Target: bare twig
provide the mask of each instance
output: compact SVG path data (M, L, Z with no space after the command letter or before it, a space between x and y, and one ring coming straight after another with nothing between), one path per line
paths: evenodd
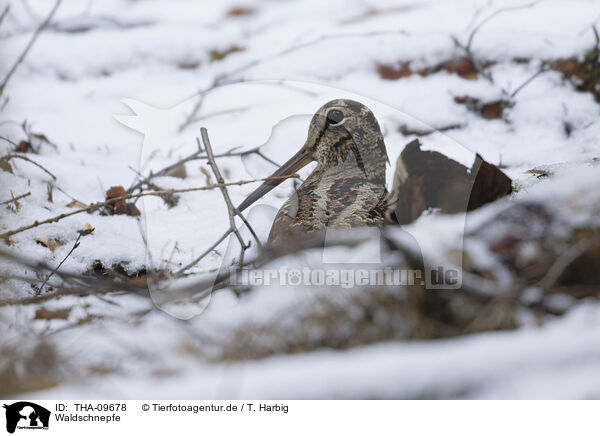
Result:
M408 35L406 31L399 29L397 30L391 30L375 31L353 34L332 34L322 35L311 40L284 49L276 53L263 57L252 60L226 73L216 76L211 84L207 87L196 93L198 99L194 107L190 113L179 127L180 132L196 120L198 114L204 102L204 98L212 91L220 87L236 83L243 83L248 81L242 77L234 78L238 75L254 67L277 58L311 46L317 44L326 40L356 38L377 36L390 35ZM279 82L276 86L285 86L284 82ZM273 84L268 82L261 82L264 84Z
M541 68L534 74L526 80L520 85L511 93L509 97L512 99L525 87L530 83L536 78L545 72L549 71L551 68L547 66L544 66ZM506 93L504 90L502 92Z
M1 202L0 205L4 205L12 203L16 200L19 200L28 196L31 195L31 192L27 192L27 193L19 195L20 196L14 197L12 199Z
M55 269L51 271L51 272L46 278L43 282L38 289L35 294L36 297L40 295L44 287L48 281L60 268L67 259L80 244L81 233L77 238L72 248L71 249Z
M222 186L219 187L227 206L229 221L231 227L236 227L235 222L236 211L231 200L226 187L224 186L225 182L219 169L216 163L206 128L200 128L202 139L206 152L209 164L214 174L218 184ZM242 245L244 245L243 240L237 229L233 231Z
M266 161L277 167L280 167L281 165L269 158L265 155L262 152L259 147L255 147L257 148L241 153L241 156L245 156L249 154L254 153Z
M57 180L55 175L40 164L25 156L14 154L9 154L1 157L0 160L4 160L7 162L12 159L16 159L15 158L24 160L33 164L41 169L53 178L53 180Z
M83 204L84 203L80 201L76 198L72 196L68 193L58 186L54 186L54 188L55 188L66 196L70 198L70 199L79 203Z
M455 36L451 35L450 37L453 41L456 46L464 51L467 58L472 62L475 67L475 70L491 83L493 84L494 82L493 78L490 72L486 71L485 70L484 66L480 60L472 53L470 49L463 45Z
M233 232L233 228L229 228L220 238L207 249L197 257L189 263L173 274L176 277L181 277L185 271L189 269L195 265L199 262L211 252L219 245Z
M0 85L0 96L2 96L4 90L8 82L19 66L23 61L39 36L40 34L48 25L58 9L62 1L63 0L56 0L54 6L46 18L38 27L34 33L31 39L19 57L9 71L3 81Z
M494 83L493 78L490 73L485 71L482 64L472 51L472 45L476 34L480 31L483 26L497 16L506 12L515 10L524 9L532 7L542 0L537 0L528 4L511 7L500 8L479 22L470 33L466 44L461 43L457 37L451 35L451 38L457 47L461 48L465 53L468 58L472 61L475 66L477 71L485 78L492 83ZM477 15L481 12L478 10Z
M161 190L149 192L144 192L136 194L128 194L110 199L102 202L94 203L84 208L79 209L72 212L66 213L41 221L35 221L34 223L21 227L17 229L0 234L0 239L6 239L16 234L44 224L52 223L77 214L93 211L104 206L123 200L147 196L161 196L179 193L201 191L211 190L220 188L224 186L236 186L270 180L278 180L297 177L295 175L287 176L269 177L261 179L247 180L226 183L222 185L216 184L201 187L178 189Z
M7 5L0 16L0 25L2 24L5 18L8 14L10 10L10 5Z
M556 283L565 270L591 246L591 240L586 240L581 241L565 250L550 267L543 278L534 286L545 291L549 291Z
M161 177L165 175L170 171L188 162L198 160L206 159L207 157L205 150L200 147L197 151L196 151L174 163L167 166L155 172L151 171L148 176L144 177L132 185L127 191L127 193L131 193L146 186L151 185L151 180L157 177ZM254 153L273 165L278 167L278 164L267 157L260 151L260 146L249 150L239 152L235 151L240 147L234 147L228 151L220 154L215 154L213 158L219 158L241 156L245 156Z
M14 196L14 195L11 190L12 201L14 204L17 211L18 211L20 207L20 203L18 201Z
M190 161L197 160L205 157L203 150L198 150L186 157L155 172L151 171L148 176L140 180L136 183L131 186L126 192L131 193L138 189L142 188L146 185L150 183L153 178L163 176L173 169L186 163Z
M18 144L17 144L13 141L8 138L1 136L0 135L0 139L3 140L16 147L18 147Z
M235 108L217 111L207 114L198 117L193 119L189 120L189 124L198 122L203 121L207 119L224 115L235 113L247 111L250 107L251 106L247 106L245 107Z
M221 192L225 201L227 208L230 227L212 246L193 261L175 273L176 277L180 276L188 269L195 265L213 250L228 236L233 233L236 237L241 246L240 257L238 261L238 269L243 263L244 255L246 250L250 247L250 243L245 242L238 229L235 222L235 217L239 216L248 228L260 247L262 245L258 237L246 219L235 207L232 202L228 192L222 175L215 160L215 156L212 149L206 128L202 127L201 132L202 140L210 166L220 187Z
M467 52L471 53L471 49L473 41L475 36L483 26L497 16L506 12L523 9L530 8L536 5L541 0L537 0L528 4L501 8L497 10L479 22L474 28L471 32L467 41L465 48Z
M48 183L47 186L47 198L48 202L53 203L53 187L51 183Z
M10 100L10 97L8 96L2 96L4 97L0 97L0 100L4 99L3 100L0 104L0 112L1 112L5 109L8 104Z

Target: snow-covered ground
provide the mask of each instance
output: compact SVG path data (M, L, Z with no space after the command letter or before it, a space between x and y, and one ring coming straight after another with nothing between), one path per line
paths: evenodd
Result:
M491 0L414 1L354 0L292 0L199 2L191 0L63 0L50 28L44 31L3 92L9 99L1 113L0 136L17 143L26 138L21 124L26 120L32 132L45 135L54 145L42 142L37 153L25 154L55 175L57 180L27 161L11 159L12 173L0 170L0 202L30 192L17 207L2 205L0 233L74 210L67 205L75 199L85 205L102 200L111 186L129 187L142 174L161 168L194 152L200 127L207 127L215 154L257 148L280 164L303 145L311 115L325 102L334 98L352 98L370 106L382 126L392 167L387 170L390 187L396 158L409 141L420 137L426 149L439 150L470 167L475 152L504 169L519 190L514 196L480 213L491 217L512 201L579 195L582 183L549 182L524 172L535 167L574 163L575 172L600 155L600 105L589 92L581 92L557 70L549 69L529 81L544 65L573 57L581 60L596 43L592 27L600 24L600 0L495 1ZM22 375L41 342L52 344L53 358L47 387L29 396L56 398L176 397L332 398L600 398L600 304L586 300L561 317L548 319L543 328L524 321L522 329L419 342L384 342L341 350L320 349L232 363L217 361L206 348L217 349L229 331L246 323L285 322L291 309L319 294L318 289L299 292L262 288L238 300L233 293L221 290L197 317L187 322L155 309L150 301L136 296L66 297L39 305L0 307L0 350L16 350L13 357L3 353L0 365ZM160 198L146 197L138 202L143 218L83 213L11 236L10 250L57 265L70 251L81 230L93 227L61 268L81 274L98 262L108 268L118 264L131 274L149 265L176 270L203 252L230 225L220 191L181 193L178 205L169 208ZM0 78L4 77L50 9L52 1L10 2L11 10L0 26ZM275 166L255 155L218 159L227 182L267 177ZM248 215L265 239L274 213L293 190L293 181L286 181ZM204 160L186 164L187 178L159 177L153 182L162 189L205 186L210 168ZM448 60L463 58L472 35L470 50L485 71L465 78L443 66ZM486 103L502 100L507 103L501 117L486 118L459 100L465 96ZM30 296L34 291L20 280L1 281L0 299ZM429 216L413 229L425 246L439 243L440 234L426 226L438 218ZM203 271L220 266L227 241L191 271ZM228 189L236 205L256 187L250 184ZM407 62L413 74L393 79L382 77L386 68L395 71ZM8 263L1 266L3 274L33 274ZM67 311L64 317L36 315L41 306L51 311ZM11 143L0 141L0 156L12 149ZM38 241L58 241L53 251ZM410 132L441 129L427 136ZM52 202L48 201L47 184L52 184ZM202 105L191 118L201 93Z
M178 377L154 380L150 386L146 377L138 377L134 380L110 376L103 379L101 384L87 382L74 386L67 386L36 394L40 398L148 398L255 398L259 399L312 398L347 398L420 399L461 398L526 399L580 399L597 398L600 391L600 357L596 349L600 344L599 310L596 304L578 308L564 318L542 329L530 328L510 333L500 332L429 343L381 343L344 351L321 350L301 355L275 357L241 364L186 364Z

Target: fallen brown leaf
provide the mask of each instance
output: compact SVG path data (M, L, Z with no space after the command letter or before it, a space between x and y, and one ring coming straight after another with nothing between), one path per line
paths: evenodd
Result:
M210 61L213 62L222 60L229 55L233 53L244 51L245 47L240 46L236 45L231 46L231 47L221 50L214 49L209 52Z
M187 178L187 173L186 168L184 164L182 164L167 172L165 175L169 177L173 177L183 179Z
M69 317L72 308L59 309L55 310L48 309L44 307L41 307L36 310L34 318L40 320L40 319L47 320L58 319L67 320Z
M50 238L39 238L35 240L37 241L36 242L43 246L47 248L52 252L53 252L57 249L56 248L60 247L65 244L64 243L56 239Z
M12 174L13 172L12 168L6 157L4 158L0 158L0 169L6 172L8 172Z
M484 118L489 119L496 119L501 117L503 113L504 106L504 102L500 100L495 101L483 104L481 107L481 113Z
M178 63L178 68L186 70L192 70L197 68L202 64L198 61L186 61Z
M456 96L455 98L454 96L454 101L459 104L465 104L469 105L470 104L474 105L480 102L478 98L476 98L468 96Z
M477 76L477 70L475 65L470 59L463 57L459 58L451 59L444 64L444 68L447 72L457 74L461 77L467 79L475 79Z
M233 7L227 11L226 16L231 17L236 17L254 14L255 10L251 8L245 7L241 7L237 6L239 7Z
M67 207L72 208L78 208L82 209L88 207L87 205L80 202L76 200L74 200L66 205Z
M28 141L24 140L20 141L17 147L16 146L14 150L15 152L26 153L32 151L34 151L32 146L30 142Z
M579 70L579 63L576 58L572 58L561 61L559 61L557 65L555 65L554 69L562 74L564 78L569 78L577 74Z
M410 67L410 63L399 63L394 65L392 64L377 64L377 72L382 79L389 80L395 80L411 76L413 72Z
M503 100L497 100L489 102L482 102L477 98L466 96L455 96L454 101L458 104L464 104L470 111L478 113L486 119L494 119L501 118L505 108L511 106L510 102Z
M138 208L132 203L128 203L123 199L122 199L109 204L106 207L109 214L114 215L122 215L139 216L140 212ZM109 200L124 196L126 195L126 190L121 186L115 186L106 191L106 200Z
M86 223L85 227L86 228L82 230L78 230L78 232L81 236L85 236L91 234L96 229L88 223Z

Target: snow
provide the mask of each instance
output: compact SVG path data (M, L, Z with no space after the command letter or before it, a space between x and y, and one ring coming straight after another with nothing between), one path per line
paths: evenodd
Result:
M147 385L147 380L127 381L119 377L107 377L101 386L89 383L75 389L67 387L39 393L36 398L162 398L254 398L258 399L303 398L407 398L435 399L439 398L550 399L595 398L600 394L600 356L596 351L600 345L600 327L597 322L600 312L597 305L583 305L563 318L552 322L544 328L528 328L514 333L498 332L458 339L419 343L384 343L343 351L322 350L303 355L274 357L260 361L205 367L190 366L181 377Z
M387 176L390 187L397 157L407 143L419 137L425 150L438 150L470 168L476 153L502 168L523 189L513 197L473 214L468 223L474 227L520 199L566 198L578 191L579 213L568 218L575 222L590 222L589 202L597 201L597 167L589 162L599 157L600 107L591 94L578 92L555 71L544 72L519 91L502 119L486 120L453 100L465 95L489 102L506 98L539 70L542 61L581 57L595 44L591 27L600 23L600 0L548 0L531 4L526 1L453 0L444 2L375 0L200 2L189 0L108 0L89 2L64 0L51 28L43 33L5 90L10 99L0 120L0 135L18 142L25 137L20 123L27 119L33 132L45 134L58 148L45 144L32 158L56 175L56 180L26 161L11 160L14 174L0 172L0 202L30 191L17 211L7 209L0 218L0 232L74 210L66 206L74 198L86 204L102 200L110 186L128 186L138 178L136 172L149 173L194 152L200 126L207 127L215 154L259 148L275 162L283 163L303 145L312 113L331 98L353 98L371 107L382 127L391 164ZM139 317L130 314L151 309L153 304L131 296L107 297L115 306L93 297L61 299L44 307L74 307L67 320L32 320L34 307L1 307L2 342L13 345L25 336L58 330L49 337L83 374L88 366L107 365L115 373L91 378L80 377L33 396L52 398L168 397L341 398L599 398L600 320L597 303L586 302L545 326L420 343L380 343L343 351L317 349L306 354L277 356L236 364L212 362L194 348L208 338L216 344L236 327L278 319L298 307L306 307L326 289L262 288L239 300L228 291L213 294L208 307L171 308L174 318L159 310ZM108 267L119 263L131 274L148 265L181 267L195 258L228 227L226 208L219 190L181 194L178 205L170 209L160 199L148 196L137 203L143 219L85 213L14 235L10 250L56 265L65 257L85 225L95 227L64 264L63 269L82 274L98 261ZM381 79L376 65L410 61L413 69L432 68L464 53L452 41L453 36L464 45L479 22L505 7L524 6L497 14L478 30L471 45L474 56L496 63L488 68L494 83L482 76L469 80L444 71L392 80ZM10 14L0 28L0 78L4 76L50 8L50 2L38 0L27 3L12 1ZM443 217L433 214L405 228L432 259L462 242L465 216ZM254 155L218 160L227 182L267 177L275 166ZM265 240L273 215L294 188L287 180L249 211L249 220ZM156 185L166 189L206 185L206 161L187 163L187 179L156 178ZM31 288L15 280L2 283L1 297L31 296ZM196 120L181 128L197 102L198 94L219 78L224 84L206 93ZM203 272L220 267L224 259L214 252L191 271ZM557 169L556 181L547 182L524 172L535 167ZM494 265L484 249L471 239L467 247L484 267ZM228 189L236 205L256 187L255 183ZM400 134L401 125L417 131L455 126L459 127L425 136ZM223 51L236 46L243 49L218 60L211 59L211 50ZM52 252L35 241L50 237L63 243ZM242 5L254 13L230 18L227 11ZM16 274L33 274L8 263L1 269ZM152 374L169 368L175 374L162 380ZM55 184L52 203L47 202L47 183ZM217 248L220 253L235 249L226 241ZM97 322L74 325L92 314ZM3 141L0 146L2 156L11 147ZM311 172L311 165L299 173L304 178ZM571 135L565 133L564 122L572 126ZM179 319L195 315L187 324Z

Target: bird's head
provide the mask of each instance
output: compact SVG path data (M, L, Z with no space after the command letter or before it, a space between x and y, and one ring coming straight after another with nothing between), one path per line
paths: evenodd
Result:
M239 206L237 210L244 210L283 181L283 177L292 175L312 161L316 161L320 170L330 169L349 174L359 174L367 179L385 183L385 166L388 159L380 127L372 111L361 103L346 99L338 99L327 102L315 113L310 123L307 140L302 148L296 154L270 176L282 178L267 181L248 196Z
M380 161L382 155L384 161L387 157L381 130L375 117L369 108L356 101L343 99L329 101L316 112L311 121L307 140L302 150L307 153L322 166L333 167L340 165L349 158L355 158L350 164L355 165L365 173L365 177L369 178L373 175L368 174L365 161Z

